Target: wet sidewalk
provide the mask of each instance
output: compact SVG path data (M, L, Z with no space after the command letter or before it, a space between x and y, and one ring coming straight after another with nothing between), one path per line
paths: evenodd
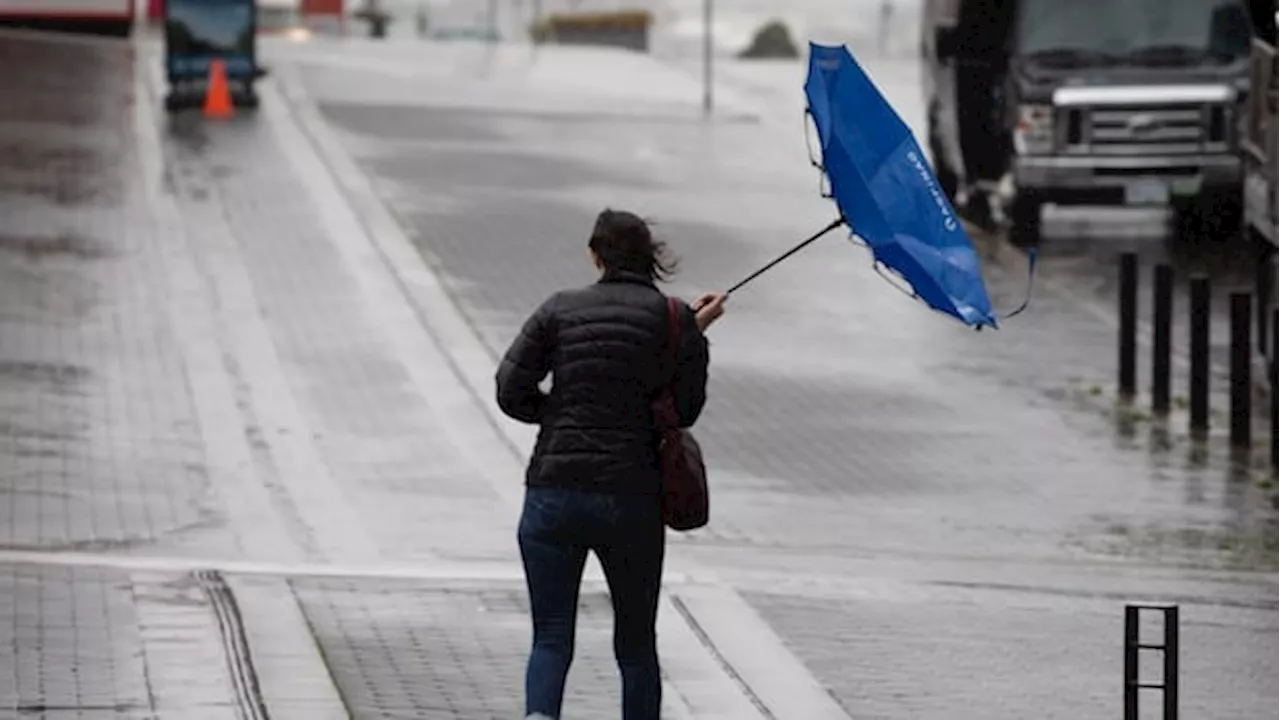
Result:
M76 89L32 82L24 97L61 110L88 106L87 117L62 120L10 111L27 135L7 148L0 207L29 230L4 245L5 273L19 282L0 284L0 349L7 382L0 389L8 420L0 436L0 515L6 518L0 566L15 571L13 635L1 639L19 684L0 692L0 705L37 717L245 717L266 707L273 718L384 717L516 717L520 709L519 671L529 642L519 599L502 612L462 621L455 615L476 603L522 596L514 536L521 467L439 347L369 244L361 218L349 206L275 93L276 106L223 125L159 114L159 65L154 46L60 41L6 33L0 49L17 63L24 52L35 76L49 54L112 70ZM422 670L441 673L425 695L361 697L344 649L363 648L365 637L405 623L443 633L450 643L415 649ZM675 614L663 641L682 690L669 692L669 717L751 717L754 711L686 624ZM410 683L394 642L358 672L381 689ZM576 695L589 713L617 702L616 686L587 681ZM608 648L585 629L582 667L609 673ZM396 596L422 608L388 623L383 617ZM110 656L109 675L77 685L77 674ZM226 667L226 677L207 671L208 686L184 680L212 663ZM111 159L66 166L48 160L78 153ZM228 588L209 592L192 584L212 570ZM97 183L110 192L68 198L66 189ZM149 631L158 650L144 653L132 636ZM18 167L22 152L38 152L43 160ZM58 228L72 226L77 242L59 241ZM408 594L384 588L397 577ZM94 253L51 252L84 245Z
M683 259L679 295L731 282L830 215L804 160L803 136L776 133L748 98L710 125L698 120L696 82L672 68L606 51L490 55L461 46L267 45L262 109L224 124L159 115L156 49L145 42L114 106L102 83L78 90L97 111L90 133L5 107L4 126L27 132L1 159L35 147L59 157L87 144L116 164L34 166L65 175L43 186L106 180L117 195L66 202L15 167L0 166L0 206L28 241L4 241L0 302L0 404L15 421L0 432L1 565L14 574L13 658L48 656L59 679L92 658L121 657L111 693L90 696L30 679L0 694L0 708L120 716L221 717L244 698L234 671L204 687L184 687L183 672L247 654L270 717L501 718L518 716L528 626L513 534L528 431L494 417L492 363L530 309L554 288L591 281L581 250L592 216L605 204L651 213ZM863 252L833 238L744 291L714 332L712 401L699 432L712 463L716 518L708 531L673 537L660 628L669 718L1112 717L1119 704L1119 612L1127 597L1183 602L1186 627L1184 712L1204 718L1264 717L1275 689L1274 513L1248 479L1227 478L1220 458L1151 453L1063 394L1055 362L1096 368L1100 333L1066 305L1045 310L1034 323L976 337L912 305L873 275ZM567 718L607 717L617 699L604 594L592 567ZM39 255L65 226L97 253ZM1022 278L993 267L992 288L1003 302L1017 296ZM235 597L244 642L227 642L225 597ZM84 616L82 651L64 649ZM140 698L135 678L146 675L152 697Z

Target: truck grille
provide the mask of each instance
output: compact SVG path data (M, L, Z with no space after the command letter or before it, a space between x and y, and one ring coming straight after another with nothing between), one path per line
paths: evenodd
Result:
M1060 126L1064 128L1062 140L1068 151L1113 155L1191 154L1226 149L1230 125L1226 105L1138 106L1075 107L1066 109L1067 116Z

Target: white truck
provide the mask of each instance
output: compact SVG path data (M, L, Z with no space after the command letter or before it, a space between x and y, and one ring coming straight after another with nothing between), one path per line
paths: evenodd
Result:
M929 140L940 181L975 214L989 207L1005 210L1014 242L1037 243L1043 204L1183 206L1192 202L1234 222L1240 209L1241 161L1236 131L1239 103L1246 86L1252 28L1246 0L925 0L919 47L926 66L925 98L929 112ZM999 202L964 202L965 197Z

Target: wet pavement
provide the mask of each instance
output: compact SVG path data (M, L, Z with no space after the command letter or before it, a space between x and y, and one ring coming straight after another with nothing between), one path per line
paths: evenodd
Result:
M38 72L25 73L0 106L0 213L5 219L0 235L0 444L6 483L0 498L4 542L8 547L52 549L129 546L183 531L197 531L207 520L205 466L172 336L164 330L163 297L148 279L163 271L154 254L159 242L145 198L136 190L136 143L134 139L132 55L128 45L91 44L74 53L36 52L40 45L7 39L0 47L5 60L48 69L50 83Z
M72 718L90 720L192 717L229 720L240 717L225 668L217 624L199 584L193 577L142 575L90 568L49 568L6 566L0 573L0 643L12 671L0 676L0 711L9 717Z
M674 291L683 295L733 282L832 216L806 160L803 136L766 81L726 88L717 121L699 119L697 78L678 66L615 53L397 44L267 45L263 109L225 124L166 118L131 101L159 102L155 46L139 44L140 69L56 94L76 101L30 118L0 103L0 206L7 221L0 256L0 511L11 637L0 636L0 665L43 667L53 682L0 669L0 705L44 717L221 717L260 700L274 717L516 717L528 628L513 536L524 434L492 416L491 365L535 303L559 287L590 282L584 235L601 206L630 207L652 216L683 262ZM698 432L712 464L715 517L707 531L673 537L661 632L670 717L886 717L1105 717L1119 714L1121 607L1130 598L1170 600L1184 605L1184 712L1203 718L1268 717L1276 691L1275 508L1255 477L1228 464L1223 442L1189 444L1174 417L1165 436L1116 413L1107 397L1115 328L1065 280L1040 293L1035 310L996 333L966 331L908 301L872 272L865 251L833 236L742 290L713 334L712 400ZM607 717L618 695L599 584L586 588L568 717ZM999 306L1017 304L1024 269L991 261L988 280ZM84 64L133 66L128 46L93 45ZM905 99L910 68L896 63L872 71ZM87 662L110 658L111 673L68 684ZM188 673L217 665L227 670L196 686ZM5 35L0 53L40 52Z
M765 548L786 556L778 565L821 565L829 556L888 556L942 564L1000 558L1005 569L973 569L1017 586L1021 563L1123 561L1195 567L1274 567L1274 525L1266 494L1249 474L1229 474L1220 445L1201 452L1178 438L1176 417L1158 443L1147 428L1118 428L1105 394L1114 353L1114 325L1058 286L1040 294L1035 311L996 334L967 333L907 302L868 270L863 252L837 240L817 246L734 297L731 317L714 331L713 399L699 433L715 469L717 520L707 531L676 540L682 551L712 563L740 555L745 566ZM627 206L654 217L682 259L679 293L730 283L827 218L830 211L816 195L799 133L778 133L768 107L730 106L724 119L707 125L698 119L693 82L670 90L677 117L637 107L625 120L607 117L614 101L595 109L557 105L540 96L542 70L519 70L511 53L474 51L490 73L465 85L354 67L338 70L332 54L323 67L303 62L297 76L449 287L493 354L499 354L529 309L555 288L590 281L589 269L576 261L593 215L604 205ZM1016 664L1039 661L1036 649L1018 655L1020 631L1003 624L1001 608L966 615L953 629L978 627L1009 644L975 651L974 668L999 655ZM999 306L1012 307L1023 289L1024 269L991 263L988 278ZM1088 666L1117 630L1104 622L1091 630L1090 644L1063 643L1056 653ZM1052 690L982 706L986 716L1019 716L1043 706ZM796 648L809 648L813 638L790 635L797 623L826 627L821 611L780 626ZM855 638L823 638L825 651L844 656L860 651ZM875 706L900 692L877 684L860 697ZM1274 602L1269 590L1241 590L1262 607ZM1081 696L1080 707L1105 708L1106 688L1092 702ZM432 51L400 46L434 66ZM1232 718L1240 709L1205 710ZM757 598L760 608L788 607Z
M1234 496L1251 494L1250 482L1206 481L1197 506L1169 496L1162 486L1215 472L1187 467L1184 444L1169 452L1146 453L1146 437L1119 438L1106 419L1089 412L1094 386L1108 386L1115 331L1084 306L1046 291L1031 314L997 334L973 334L913 306L867 269L864 252L833 239L781 267L735 297L734 321L716 329L715 401L701 435L723 470L721 502L744 501L699 542L884 547L906 537L912 549L961 550L968 536L977 551L990 547L992 531L1031 556L1060 553L1063 543L1089 545L1113 526L1157 530L1213 515ZM731 283L811 227L821 225L829 211L816 195L793 138L771 133L766 124L731 119L707 129L687 103L684 121L654 122L641 114L619 123L571 110L557 123L532 92L513 98L514 110L477 113L468 125L456 105L467 90L324 69L302 72L327 119L346 132L350 146L449 283L494 355L501 351L527 312L553 288L589 281L589 269L576 263L583 228L604 204L633 206L655 217L683 261L678 291ZM992 263L988 277L999 306L1012 307L1023 289L1023 271ZM937 502L948 532L902 532L893 522L912 523L924 504ZM772 521L780 503L806 504L803 533ZM990 508L1015 506L1022 501L1037 507L1022 523L1003 510L1001 528L986 523ZM480 99L511 93L500 74L493 91L477 83L469 93ZM865 495L883 496L884 512L859 511ZM1125 500L1114 517L1096 494ZM359 86L360 103L342 101L343 86ZM427 95L434 100L414 107L401 98ZM1222 521L1250 523L1229 509ZM797 356L792 347L821 348Z
M531 636L524 583L439 584L332 581L300 581L293 585L353 717L448 719L456 718L498 719L521 717L521 698L511 689L524 687L524 655L511 649L528 647ZM612 662L612 610L606 590L598 584L582 592L578 619L576 667L566 691L566 720L611 717L620 703L620 688ZM665 715L676 717L669 697Z
M12 69L0 109L0 385L0 542L5 552L179 552L194 545L202 552L226 553L235 539L214 529L220 521L178 346L163 308L172 299L155 279L164 277L163 236L140 183L139 142L134 122L135 87L132 48L119 42L50 43L24 34L0 34L0 64ZM170 717L237 718L214 618L193 577L124 572L111 569L0 563L0 716L99 719Z

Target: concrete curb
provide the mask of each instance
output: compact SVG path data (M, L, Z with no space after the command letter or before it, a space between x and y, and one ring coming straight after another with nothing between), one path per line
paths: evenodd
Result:
M286 530L267 489L256 473L255 463L241 431L243 425L218 344L218 323L205 307L192 307L190 303L171 301L167 307L172 328L185 365L205 447L230 472L211 472L211 478L227 482L234 489L224 494L233 517L239 519L247 543L260 550L267 549L286 563L300 559L303 553ZM348 716L293 595L270 591L271 612L269 620L256 615L261 598L251 592L251 608L244 613L250 646L259 661L261 688L273 717L324 720L343 720ZM134 119L145 190L161 217L165 247L188 244L178 210L162 191L165 167L155 108L160 98L149 61L155 58L144 41L134 42L135 101ZM188 252L166 251L165 265L175 274L168 281L175 286L195 290L204 283ZM29 553L28 562L46 565L73 558L47 553ZM94 553L78 557L86 565L121 559ZM187 573L207 565L191 560ZM261 636L268 625L273 635L270 642ZM295 697L295 689L301 681L307 689ZM161 570L158 562L150 568L141 565L138 570ZM283 667L280 662L287 649L292 651ZM290 638L287 645L280 643L281 638ZM176 299L184 293L171 293Z
M187 248L189 241L177 209L161 188L166 170L158 130L159 118L154 109L158 99L148 62L153 56L138 42L134 58L134 126L142 170L141 184L153 205L157 230L164 239L164 264L170 274L166 284L189 292L170 292L166 308L171 328L184 365L204 447L212 459L208 469L211 479L231 489L223 494L231 517L244 519L245 541L270 553L273 560L286 562L300 560L303 553L288 533L262 480L242 431L242 419L234 401L234 390L224 367L218 325L205 304L186 300L196 294L204 299L203 282Z
M254 417L266 434L275 471L273 477L284 490L292 509L302 521L300 530L325 558L352 562L377 560L379 549L362 527L342 522L350 505L312 439L295 397L290 393L282 365L259 309L248 273L229 227L224 225L209 232L201 249L188 249L194 263L200 252L221 252L220 261L202 269L204 277L192 280L194 286L218 299L220 312L210 320L223 346L203 349L206 354L216 353L217 360L208 357L201 367L188 369L194 387L211 380L216 385L196 394L217 395L234 373L225 360L232 357L245 375L256 379L244 389ZM159 104L159 88L164 86L163 70L148 47L139 41L137 54L150 91L138 100L151 109ZM177 336L204 346L209 338L192 338L184 316L173 322ZM152 195L162 211L177 217L177 210L161 192ZM235 417L237 431L244 428L244 418ZM255 497L259 492L243 482L249 492ZM158 118L153 118L150 133L158 124ZM154 136L158 154L159 136Z
M287 582L278 578L227 578L227 583L237 599L263 700L272 720L345 720L350 717L308 624Z
M689 586L678 591L676 603L691 625L706 638L708 645L725 658L736 676L759 705L767 708L770 718L802 720L849 720L849 715L791 652L763 618L735 591L724 586Z

